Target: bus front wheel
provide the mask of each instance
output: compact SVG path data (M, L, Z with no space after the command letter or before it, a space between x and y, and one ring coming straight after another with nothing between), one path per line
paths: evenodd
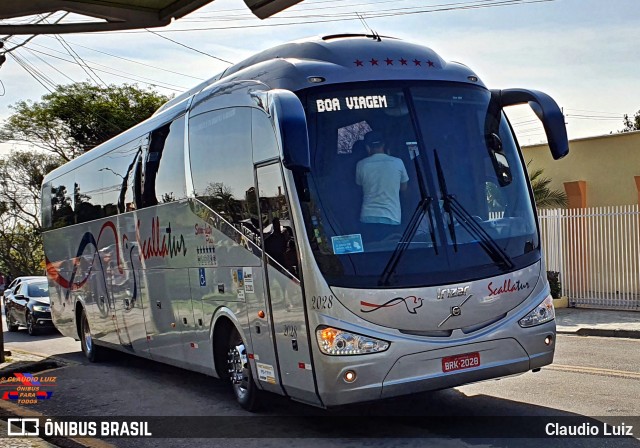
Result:
M258 407L258 390L253 378L247 354L246 346L237 330L233 329L230 335L228 347L228 359L227 357L229 378L235 395L238 402L243 408L249 411L255 411Z

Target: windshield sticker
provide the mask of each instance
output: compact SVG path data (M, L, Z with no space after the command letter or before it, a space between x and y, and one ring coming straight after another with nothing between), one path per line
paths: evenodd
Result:
M397 297L390 300L382 304L375 304L361 301L361 312L368 313L380 310L380 309L389 308L402 304L406 307L407 311L411 314L417 314L417 309L423 306L423 299L419 297L413 296L408 296L406 297Z
M419 155L419 150L417 142L406 142L406 144L411 160L415 159L416 156Z
M336 98L316 99L316 106L318 113L327 112L332 112L344 110L373 109L388 108L388 104L386 95L368 95L366 96L354 96L342 98Z
M364 252L361 234L354 234L350 235L337 236L332 237L332 242L334 254L340 255L338 254L359 253Z
M350 154L357 152L356 147L356 142L360 142L361 148L361 154L357 154L358 157L363 157L366 150L363 139L365 134L373 130L366 121L362 121L339 128L338 127L337 144L337 154Z

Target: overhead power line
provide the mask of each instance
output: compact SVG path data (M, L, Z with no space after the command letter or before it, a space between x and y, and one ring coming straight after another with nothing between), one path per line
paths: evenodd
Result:
M107 88L107 85L76 52L66 44L66 41L60 36L56 35L55 37L63 48L67 51L69 55L73 58L76 63L89 77L92 80L97 84L101 84Z
M433 7L430 9L426 9L398 12L381 12L360 13L366 19L396 17L401 16L439 12L462 10L469 10L510 6L522 6L527 4L546 3L553 2L557 0L490 0L480 3L478 1L453 4L458 6ZM262 28L288 26L297 25L359 20L355 12L350 15L347 13L338 13L334 15L324 15L333 18L300 21L296 22L247 25L218 26L212 27L165 30L154 31L153 33L158 35L162 34L178 32L186 32L255 28ZM129 31L115 32L109 33L132 34L144 32L145 31Z
M202 78L187 74L178 72L154 65L149 64L138 61L104 51L85 46L74 42L66 41L73 47L78 47L82 48L112 57L132 63L148 67L167 72L202 81L205 78ZM32 45L36 45L43 48L53 51L58 51L48 47L40 44L32 43ZM46 37L53 38L49 36L44 36Z
M93 66L92 70L109 74L133 81L140 82L153 86L160 87L178 92L181 92L187 89L186 87L159 81L153 79L140 76L119 70L106 65L101 64L94 62L90 62L94 66L104 67L107 69L100 69ZM77 62L54 55L30 47L26 47L30 51L45 55L49 57L67 62L75 65ZM131 76L125 76L119 73L124 73Z
M194 48L182 43L161 35L154 31L148 29L144 29L147 31L152 34L181 46L189 49L199 53L210 57L215 59L229 64L234 64L231 62L226 60Z

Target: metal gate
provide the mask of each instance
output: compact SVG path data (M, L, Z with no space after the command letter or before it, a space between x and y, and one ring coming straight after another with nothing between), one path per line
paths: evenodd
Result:
M640 310L640 213L637 205L577 209L538 210L542 245L545 256L547 270L559 272L563 296L567 296L572 306L624 310Z

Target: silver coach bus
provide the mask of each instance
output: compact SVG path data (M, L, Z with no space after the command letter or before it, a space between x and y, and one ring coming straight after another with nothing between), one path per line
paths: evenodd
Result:
M544 93L524 89L490 90L463 64L447 62L429 48L382 36L336 35L285 44L256 54L167 103L151 118L48 174L43 183L44 244L54 324L63 334L80 340L87 359L95 362L106 349L114 349L229 380L240 404L251 411L265 390L313 405L327 407L442 388L539 369L553 361L555 341L554 311L542 257L535 208L522 157L503 107L528 102L544 125L553 157L559 159L569 152L564 119L556 103ZM373 221L363 210L394 208ZM371 161L390 160L390 171L383 164L371 171Z

